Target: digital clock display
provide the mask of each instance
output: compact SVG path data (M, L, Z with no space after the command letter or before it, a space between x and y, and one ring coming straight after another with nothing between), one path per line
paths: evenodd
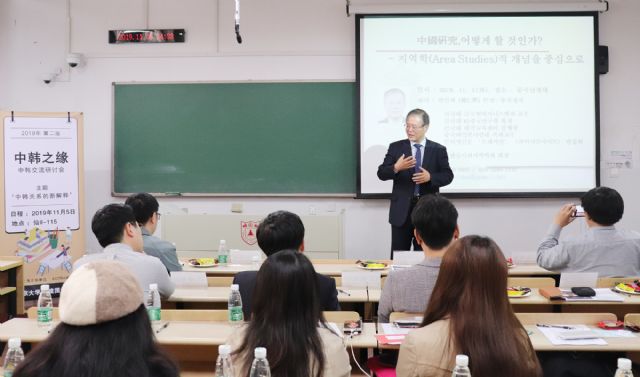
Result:
M130 30L109 30L109 44L135 43L185 43L185 29L132 29Z

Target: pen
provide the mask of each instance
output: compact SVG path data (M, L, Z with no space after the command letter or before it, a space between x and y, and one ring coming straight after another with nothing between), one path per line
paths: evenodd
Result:
M348 292L344 290L340 289L338 289L338 292L342 293L348 296L350 296L352 295Z
M157 334L163 330L164 329L168 327L169 323L170 322L165 322L162 326L155 331L156 333Z
M574 327L561 325L554 325L540 324L536 324L536 326L546 328L552 328L569 329L574 329Z

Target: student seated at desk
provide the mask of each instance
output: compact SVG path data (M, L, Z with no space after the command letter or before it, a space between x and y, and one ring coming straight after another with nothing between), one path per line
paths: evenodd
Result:
M145 254L157 257L165 266L169 272L174 271L182 271L182 267L177 256L176 248L172 243L153 236L157 228L160 217L158 202L155 197L147 193L137 193L128 197L125 203L132 207L136 219L141 226L144 247L143 248Z
M391 272L387 277L381 295L378 310L378 322L389 323L389 315L393 312L424 312L439 273L441 260L447 249L453 241L458 238L459 230L457 223L458 213L452 202L440 195L428 195L421 198L415 207L411 215L411 220L415 227L415 238L421 247L425 257L422 262L410 268Z
M251 320L241 327L230 337L229 342L232 348L237 376L247 376L254 357L254 347L266 347L267 356L273 377L337 377L350 376L351 369L348 355L341 337L330 330L325 323L317 294L315 272L312 264L305 256L295 250L283 250L268 257L261 267L257 274Z
M640 276L640 233L616 229L615 224L622 218L624 210L624 203L622 197L616 190L606 187L597 187L587 192L581 199L581 203L584 210L584 218L588 228L586 232L578 236L559 241L561 230L576 218L576 206L572 204L565 204L555 216L547 235L540 245L537 252L537 261L540 266L549 270L564 272L598 272L600 277Z
M466 236L455 242L443 257L439 275L425 313L421 328L411 331L401 346L396 371L398 377L450 377L455 364L456 353L469 356L472 377L541 377L542 373L535 353L526 331L515 316L506 294L507 284L507 263L501 251L491 239L478 236Z
M259 225L256 234L258 244L267 257L282 250L289 249L304 251L304 240L305 228L300 218L296 214L286 211L278 211L269 214ZM256 271L243 271L234 276L233 285L238 283L243 305L243 312L245 320L250 320L253 293L256 287ZM335 280L329 277L315 273L321 310L326 311L340 310L337 295Z
M92 230L100 244L104 249L101 253L86 254L74 263L74 270L87 263L99 260L116 260L127 266L137 279L143 291L148 290L150 284L157 283L160 295L164 298L171 296L175 287L165 267L159 259L143 254L143 241L140 227L135 218L132 208L128 205L116 204L109 204L97 211L92 220Z
M179 373L177 366L156 343L147 312L143 302L143 293L134 277L125 265L114 261L96 261L84 265L73 272L64 284L60 293L59 312L61 321L47 338L33 349L13 373L13 377L42 377L71 376L80 377L135 376L178 377Z

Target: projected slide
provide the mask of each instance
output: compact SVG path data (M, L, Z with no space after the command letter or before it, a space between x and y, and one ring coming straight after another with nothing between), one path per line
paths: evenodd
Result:
M551 16L364 16L359 18L360 145L360 195L391 193L391 181L381 182L376 175L377 167L383 160L389 143L405 138L404 117L410 109L419 108L426 110L431 118L427 138L446 146L455 177L452 183L440 191L447 193L475 194L562 193L586 191L596 185L596 117L595 14Z

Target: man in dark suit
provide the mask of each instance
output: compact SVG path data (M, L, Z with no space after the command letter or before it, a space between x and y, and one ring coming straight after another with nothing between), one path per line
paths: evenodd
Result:
M383 162L378 168L377 176L382 180L393 180L393 185L389 215L389 219L392 229L392 237L391 254L395 250L409 250L413 240L414 250L421 250L414 237L413 226L410 217L413 208L422 195L435 193L439 192L439 188L452 182L454 176L449 164L446 147L435 142L426 139L426 135L429 125L429 116L423 109L414 109L408 113L405 123L405 131L407 135L407 139L397 141L390 144Z
M304 238L305 228L300 218L296 214L285 211L278 211L270 214L262 221L258 227L256 234L258 244L267 257L281 250L290 249L304 251ZM316 273L318 294L320 299L321 309L324 311L334 311L340 309L338 301L335 279ZM234 276L233 285L238 283L243 305L243 311L245 320L250 319L252 297L256 282L257 271L243 271Z

